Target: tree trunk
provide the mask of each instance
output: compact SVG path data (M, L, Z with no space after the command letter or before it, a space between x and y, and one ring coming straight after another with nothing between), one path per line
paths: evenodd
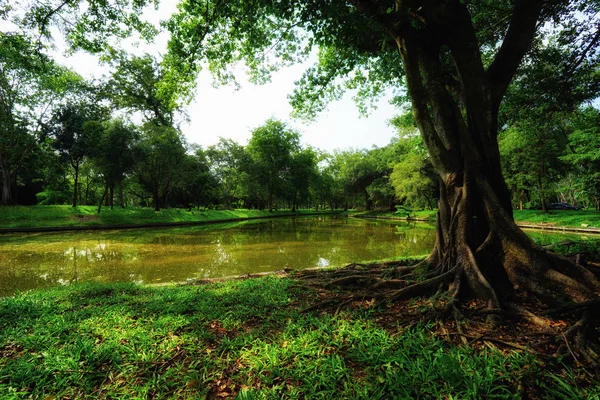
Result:
M522 189L519 194L519 210L523 211L523 200L525 196L525 191L526 190Z
M158 212L159 210L160 212L160 197L157 190L153 193L154 205L154 211Z
M75 207L77 206L78 194L79 174L79 162L76 162L73 166L75 174L74 175L74 184L73 199L72 206Z
M117 188L118 189L117 196L119 205L121 208L125 208L124 194L123 187L123 183L124 182L120 181Z
M101 212L101 208L103 203L104 202L108 192L108 184L105 184L105 185L104 189L103 194L99 202L97 213L99 214Z
M546 213L548 211L544 194L543 190L543 180L542 176L543 172L543 168L542 168L538 171L537 178L538 190L541 204L541 208L542 212Z
M394 298L411 297L419 289L447 290L454 301L467 294L483 300L490 309L500 309L508 303L516 301L522 293L531 294L552 305L566 298L578 302L595 299L594 292L600 290L600 281L589 271L547 251L536 244L518 228L513 219L510 195L502 175L497 137L499 104L535 32L535 17L512 24L500 52L487 71L484 67L468 9L462 4L457 4L445 30L440 31L441 20L427 29L416 30L407 26L394 37L401 55L414 117L434 167L440 178L440 197L437 216L437 237L433 251L422 265L434 276L427 285L414 285L401 290ZM449 49L459 79L456 86L450 86L440 55L445 45ZM533 15L539 15L541 2L516 2ZM529 32L524 44L515 38ZM505 50L506 45L514 45L514 49ZM444 7L443 12L448 13L450 9Z
M11 191L11 187L12 175L8 169L4 168L2 171L2 205L10 205L12 201Z

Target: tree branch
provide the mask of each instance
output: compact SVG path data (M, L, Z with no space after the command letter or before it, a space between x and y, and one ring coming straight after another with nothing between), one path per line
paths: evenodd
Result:
M516 0L514 7L511 22L502 44L494 60L488 70L488 75L492 90L492 97L493 107L498 107L525 54L529 49L535 33L537 23L541 13L543 2L542 0Z

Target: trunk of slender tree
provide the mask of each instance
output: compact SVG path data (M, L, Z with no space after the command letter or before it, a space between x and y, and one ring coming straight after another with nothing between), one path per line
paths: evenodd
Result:
M367 210L371 210L371 205L369 197L369 195L366 189L364 191L365 205L365 209Z
M525 191L523 188L520 192L519 197L519 210L523 211L523 200L525 196Z
M10 205L12 201L11 191L12 175L7 168L2 168L2 205Z
M79 174L79 161L74 162L76 163L72 163L72 165L74 169L74 184L73 197L72 206L75 207L77 206L78 194Z
M154 205L154 211L158 212L159 210L160 212L160 197L158 191L156 191L153 193Z
M119 205L121 208L125 208L124 194L123 189L123 183L124 182L120 181L117 188L118 192L117 196Z
M104 189L103 194L99 202L98 208L97 211L98 215L101 211L102 204L104 203L104 202L108 192L108 184L105 184L105 185Z
M114 208L114 184L111 184L110 187L109 201L111 210L115 209Z
M539 169L537 176L537 180L539 196L541 205L541 209L544 213L548 211L544 194L543 183L543 169Z

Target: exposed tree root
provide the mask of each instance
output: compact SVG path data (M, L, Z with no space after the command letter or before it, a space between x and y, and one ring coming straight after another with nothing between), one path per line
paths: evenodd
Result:
M597 316L600 312L600 301L589 282L583 284L578 281L589 277L584 270L571 271L567 267L570 261L547 253L543 255L553 262L559 263L551 273L545 275L549 285L546 290L560 288L556 282L564 284L563 305L550 309L546 304L543 290L534 290L539 283L535 281L526 290L518 284L497 296L496 289L489 284L478 264L474 254L463 253L462 264L455 264L452 268L443 267L437 256L432 256L411 267L392 263L364 265L351 264L339 270L301 271L296 274L306 284L318 290L324 298L303 311L330 310L338 311L343 307L372 307L377 304L388 307L393 307L408 299L417 299L428 304L418 315L419 320L436 319L447 323L441 323L440 334L448 338L456 337L463 345L474 345L477 341L489 347L499 346L515 350L571 359L578 365L600 367L600 348ZM492 315L495 328L500 321L508 321L501 330L516 324L523 330L519 335L531 338L524 343L493 336L496 329L489 326ZM569 291L575 289L581 292L575 295ZM581 293L588 301L572 302L583 299ZM411 324L416 321L412 319L406 322ZM532 336L540 339L531 341ZM469 268L464 267L465 263L469 264ZM448 322L453 328L448 329Z
M575 254L575 261L559 256L536 244L516 226L509 211L511 207L499 200L498 192L502 192L472 166L461 173L448 174L441 180L440 200L438 209L436 243L430 256L412 266L402 262L389 262L377 264L351 264L339 270L311 271L297 274L309 285L319 290L332 289L336 292L326 296L323 304L312 306L311 310L333 308L367 301L393 307L404 300L415 298L428 298L428 310L423 313L431 319L450 320L460 334L463 344L473 337L474 321L483 326L481 334L488 338L495 329L503 329L502 321L508 320L519 325L525 334L534 333L546 336L536 344L549 347L556 355L567 356L587 365L600 365L600 331L597 317L600 309L600 267ZM477 163L477 159L464 162Z

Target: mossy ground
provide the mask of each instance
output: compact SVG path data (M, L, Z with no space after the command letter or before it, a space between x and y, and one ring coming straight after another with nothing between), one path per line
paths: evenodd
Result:
M336 311L302 312L329 295L328 291L314 290L293 277L268 277L192 286L151 288L127 284L90 284L26 293L0 300L0 398L183 398L364 398L515 399L524 397L546 399L599 398L600 386L580 370L567 368L558 361L550 362L528 352L493 346L460 345L439 335L437 325L425 322L409 324L397 315L396 305L373 305L367 300ZM401 306L418 313L425 303L413 300Z

